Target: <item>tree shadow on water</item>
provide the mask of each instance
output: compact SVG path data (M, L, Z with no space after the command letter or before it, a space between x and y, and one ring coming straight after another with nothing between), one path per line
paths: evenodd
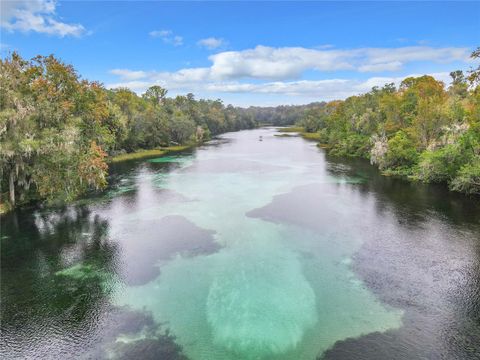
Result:
M67 354L86 354L87 358L104 358L113 354L115 358L147 358L152 354L161 354L163 359L184 359L179 346L174 342L174 338L154 324L153 320L147 315L113 307L108 298L118 282L117 272L120 266L119 246L109 238L109 223L93 213L85 206L72 206L47 212L17 211L2 217L1 262L1 324L0 357L5 358L45 358L64 359ZM140 331L143 337L127 342L117 342L117 336L134 334Z

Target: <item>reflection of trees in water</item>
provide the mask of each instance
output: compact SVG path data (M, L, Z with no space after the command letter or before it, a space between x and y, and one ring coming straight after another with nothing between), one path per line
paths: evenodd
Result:
M132 321L132 315L126 316L127 310L115 312L109 302L108 296L113 287L109 282L115 283L120 258L118 245L109 239L109 226L107 221L91 213L86 207L78 206L40 213L18 211L2 217L1 266L1 326L2 334L0 355L7 357L15 355L49 358L60 358L66 353L81 353L87 351L99 351L105 344L100 341L111 341L116 330L123 330L119 321ZM174 354L176 345L171 337L165 335L148 338L148 346L138 341L123 345L123 351L145 350L145 346L153 352L159 352L158 346ZM160 331L149 324L148 316L136 315L137 323L143 321L150 331ZM108 331L104 326L112 326ZM92 342L98 345L91 348Z
M352 191L356 191L365 196L372 195L376 198L376 206L380 214L390 209L402 224L416 225L422 222L431 211L437 212L446 220L453 224L477 224L480 216L480 198L470 198L462 194L451 192L443 184L431 184L427 185L420 182L413 182L393 177L384 176L373 166L363 159L348 159L327 157L327 170L331 175L364 179L364 181L351 187Z
M365 203L371 199L379 216L394 215L394 223L381 228L383 221L369 223L367 218L362 221L362 225L370 227L368 239L354 258L353 268L382 302L404 309L403 326L399 329L373 333L358 338L341 341L323 355L321 359L387 359L442 358L461 359L480 358L480 328L478 322L480 315L479 297L480 283L480 244L476 239L479 233L480 206L477 200L458 194L450 192L443 186L424 185L381 176L378 171L365 162L357 160L341 160L329 159L328 170L331 175L365 178L365 182L347 187L349 191L361 194Z
M179 168L182 164L175 162L150 162L143 159L114 163L110 164L110 174L108 177L108 188L100 195L102 199L118 200L122 197L128 198L130 202L136 202L139 189L142 187L142 176L145 176L152 181L159 180L165 175ZM98 193L92 194L92 198L98 199ZM161 192L161 187L157 187L156 190ZM181 154L191 154L191 150L189 153L184 152Z
M101 277L76 278L56 276L55 273L76 263L88 263L107 272L114 272L117 253L116 245L108 240L108 223L97 216L91 216L89 210L83 207L69 207L54 212L38 214L22 212L12 214L5 219L2 225L9 238L2 242L2 327L16 337L28 334L38 334L39 338L47 335L49 329L61 329L66 333L95 325L85 323L92 321L92 313L98 312L105 300L104 288Z
M104 317L99 325L102 329L89 346L88 351L85 356L89 358L99 359L110 358L126 360L137 359L187 360L187 357L182 352L182 347L175 342L175 337L168 332L162 329L161 325L154 322L152 315L144 312L128 310L126 307L112 307L109 312L108 316Z

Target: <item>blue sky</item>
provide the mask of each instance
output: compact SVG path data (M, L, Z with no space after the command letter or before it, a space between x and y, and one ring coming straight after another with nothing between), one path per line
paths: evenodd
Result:
M79 1L17 0L2 1L1 24L1 52L3 57L15 49L26 58L52 53L74 66L83 78L102 81L108 87L126 86L141 94L148 86L156 84L166 87L171 95L193 92L197 97L216 98L241 106L256 105L297 104L342 98L369 90L372 86L400 80L407 75L431 74L447 83L450 70L471 68L469 53L480 44L480 2L241 2Z

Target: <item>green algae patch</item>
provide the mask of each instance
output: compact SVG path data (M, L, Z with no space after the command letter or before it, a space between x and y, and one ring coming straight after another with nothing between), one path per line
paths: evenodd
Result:
M91 264L79 263L55 273L58 278L68 281L68 287L74 290L79 290L84 284L88 287L94 287L99 286L103 293L110 293L115 287L115 285L118 281L117 277L113 274L104 270L98 268Z
M63 270L56 272L55 275L59 276L63 276L70 277L74 279L83 279L87 278L96 277L98 275L91 265L87 265L81 264L79 263Z
M72 279L79 280L86 280L96 278L107 280L111 277L109 274L96 268L92 265L79 263L63 270L56 272L55 275L59 276L68 277Z
M161 157L152 159L149 159L148 162L157 163L177 163L182 162L184 161L184 157L180 156L165 156Z

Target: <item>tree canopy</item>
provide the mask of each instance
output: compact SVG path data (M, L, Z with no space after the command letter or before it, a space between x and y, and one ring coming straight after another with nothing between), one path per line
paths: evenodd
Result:
M398 89L392 84L388 84L381 88L374 88L366 94L350 97L343 101L333 101L321 107L310 109L296 123L308 132L318 133L318 137L330 155L361 157L367 158L385 173L393 175L403 175L426 182L440 182L447 183L451 189L469 194L480 194L480 87L479 78L480 68L474 68L466 75L461 71L451 72L452 83L448 88L441 82L430 76L410 77L403 80ZM480 48L472 53L472 58L480 58Z
M159 86L151 86L142 97L127 89L106 90L102 84L81 79L73 67L52 56L38 56L30 60L25 60L17 52L0 61L0 162L2 198L7 198L11 206L33 200L70 201L90 190L103 188L107 182L107 155L165 146L206 141L212 136L225 132L254 127L256 123L252 117L230 106L226 107L220 100L196 100L192 94L167 99L167 90Z

